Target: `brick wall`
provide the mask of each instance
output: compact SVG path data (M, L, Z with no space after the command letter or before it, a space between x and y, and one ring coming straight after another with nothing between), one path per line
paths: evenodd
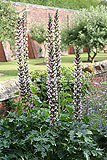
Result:
M94 77L90 79L91 83L95 88L96 89L100 90L98 89L103 86L101 83L102 82L106 82L107 84L107 72L106 72L99 74L94 76Z
M48 16L49 12L53 17L57 9L59 10L59 16L60 24L63 25L63 24L68 25L70 19L72 19L72 16L78 12L79 11L68 9L64 9L60 8L50 7L39 5L35 5L27 3L14 2L10 2L15 5L16 5L16 8L18 12L24 11L22 10L25 9L27 10L28 29L30 29L32 25L32 24L37 23L41 24L45 24L47 25L48 20Z
M6 60L6 58L5 53L3 47L2 42L0 42L0 62L5 62Z

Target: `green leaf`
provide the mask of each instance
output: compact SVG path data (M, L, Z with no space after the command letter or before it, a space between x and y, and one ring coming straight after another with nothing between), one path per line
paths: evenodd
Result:
M85 157L86 157L86 160L90 160L89 154L87 153L90 153L86 150L83 152Z
M68 120L68 115L64 114L60 114L60 120L62 121L64 121Z
M77 132L76 135L80 138L83 134L81 132Z
M74 138L75 133L72 129L69 134L70 134L70 140L72 141Z
M19 90L18 92L14 93L15 95L19 95Z
M36 105L41 104L42 104L41 100L40 99L37 95L33 95L33 99L34 99Z
M71 115L74 109L73 107L69 105L69 106L66 107L68 112L69 112Z
M42 158L44 158L48 155L47 154L44 149L44 152L40 153L42 154Z

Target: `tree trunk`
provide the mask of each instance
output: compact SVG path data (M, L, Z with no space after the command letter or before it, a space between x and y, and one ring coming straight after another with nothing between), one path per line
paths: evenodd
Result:
M94 60L97 54L97 47L96 49L96 53L94 50L93 52L94 54L91 58L91 62L94 63Z
M42 43L44 44L45 51L44 54L43 63L45 63L46 53L46 42Z
M92 61L91 60L91 57L90 52L91 52L90 48L87 49L88 57L88 62Z

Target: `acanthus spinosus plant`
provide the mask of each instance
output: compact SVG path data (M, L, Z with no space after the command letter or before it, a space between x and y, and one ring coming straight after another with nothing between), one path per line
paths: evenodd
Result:
M47 94L49 103L50 117L50 123L52 126L56 125L56 122L58 118L58 101L57 103L58 98L57 83L57 75L56 62L55 45L55 40L54 29L52 25L52 18L50 14L49 16L48 28L47 33L47 50L48 54L47 65Z
M61 90L61 40L60 33L61 33L59 25L59 20L58 9L55 14L54 21L54 28L55 42L55 48L56 62L57 77L57 84L58 92L62 91Z
M19 92L21 99L21 101L23 105L26 109L26 107L31 107L33 105L32 94L30 87L30 79L28 63L28 38L27 34L26 19L26 13L23 13L22 17L19 17L17 23L16 33L15 40L15 46L17 58L18 73L19 85Z
M75 80L73 90L73 96L74 94L73 101L73 105L74 109L73 116L73 120L81 120L82 116L82 91L81 93L82 89L82 84L81 86L82 81L81 77L82 77L81 71L82 71L81 67L80 56L80 49L78 46L76 49L75 55L74 70L74 76Z

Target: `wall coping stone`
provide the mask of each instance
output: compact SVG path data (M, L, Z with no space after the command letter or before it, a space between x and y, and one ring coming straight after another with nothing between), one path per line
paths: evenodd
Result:
M89 69L91 65L92 69L92 70L94 74L98 74L102 73L107 72L107 60L103 60L105 61L94 62L96 63L91 63L83 65L84 70L83 68L84 71L86 68L86 72L89 66Z
M9 80L8 80L0 82L0 102L4 101L5 100L16 97L18 96L14 94L18 91L18 79L11 79Z

